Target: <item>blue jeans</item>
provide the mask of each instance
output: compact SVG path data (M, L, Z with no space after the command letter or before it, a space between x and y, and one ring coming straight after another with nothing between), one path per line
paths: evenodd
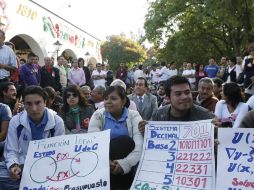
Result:
M21 180L16 181L12 180L9 175L9 172L7 168L5 163L4 162L0 162L0 190L17 190L19 189L20 181Z

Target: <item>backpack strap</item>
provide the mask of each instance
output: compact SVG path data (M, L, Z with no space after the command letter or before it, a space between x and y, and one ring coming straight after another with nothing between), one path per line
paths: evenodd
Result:
M54 128L51 128L49 134L51 135L48 137L54 137L55 135L55 127L54 125ZM54 116L55 122L55 126L56 124L57 122L56 118L56 115Z
M17 134L17 135L18 140L24 127L21 123L17 128L16 130Z
M55 128L51 128L53 129L50 129L50 134L49 132L50 136L48 137L54 137L55 132Z

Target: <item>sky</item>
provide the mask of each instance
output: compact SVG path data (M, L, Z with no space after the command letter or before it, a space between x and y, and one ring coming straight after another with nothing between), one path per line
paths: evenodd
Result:
M147 5L146 0L34 0L38 3L50 10L81 28L85 31L101 40L105 40L107 36L112 35L118 35L124 33L129 37L130 31L137 35L144 32L143 30L143 26L147 9Z

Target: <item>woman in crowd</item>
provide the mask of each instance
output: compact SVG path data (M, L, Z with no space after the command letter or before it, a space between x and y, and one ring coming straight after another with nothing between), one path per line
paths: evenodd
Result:
M229 127L238 128L242 119L248 112L248 105L245 103L243 101L241 90L237 83L230 82L223 85L222 94L222 100L221 100L216 104L215 111L216 119L214 120L216 125L219 127Z
M236 82L238 77L240 73L240 71L237 71L236 66L236 57L233 57L229 59L228 64L228 65L225 70L223 77L223 81L225 81L227 83L232 82Z
M126 88L127 88L125 83L120 79L115 79L111 84L110 86L120 86L124 88L124 89L126 93ZM131 100L127 100L129 101L129 103L127 107L129 109L137 111L137 108L135 102ZM104 102L101 102L99 106L99 108L103 108L104 106Z
M91 84L89 82L91 78L91 75L89 70L87 66L83 65L85 64L85 60L84 59L80 57L79 59L78 57L78 64L79 68L83 69L85 75L86 81L86 85L87 85Z
M206 77L204 70L204 65L202 64L197 64L195 67L195 72L196 70L195 74L196 82L196 88L198 88L198 86L199 80L205 77Z
M75 133L83 133L87 132L89 121L94 111L91 105L88 104L86 99L82 93L81 92L79 86L75 85L71 85L65 89L63 96L63 105L61 109L59 114L62 118L64 122L66 130L66 134Z
M123 87L117 85L115 86L110 86L107 90L104 97L105 108L100 109L96 111L93 115L89 124L88 132L93 132L106 130L111 128L110 135L110 169L111 189L121 188L125 189L129 188L132 182L133 178L133 168L139 162L142 150L143 138L141 134L138 129L138 124L142 119L139 113L133 110L127 109L129 102Z
M46 102L46 106L51 109L57 112L59 112L61 105L62 107L63 102L62 97L57 94L54 89L55 88L53 88L49 86L48 86L44 88L44 90L48 95L47 101Z

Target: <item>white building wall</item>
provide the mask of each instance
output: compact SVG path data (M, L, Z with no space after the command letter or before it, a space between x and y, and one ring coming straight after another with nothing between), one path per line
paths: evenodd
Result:
M2 0L5 4L5 6L0 7L0 22L6 24L2 28L6 33L6 39L7 41L14 37L18 35L25 40L35 54L37 54L42 62L44 56L56 56L56 48L53 44L58 40L62 45L59 51L58 56L66 49L72 50L75 54L76 58L81 57L85 58L85 53L89 52L90 55L95 58L99 61L101 61L100 48L100 41L94 37L77 28L34 3L28 0Z

